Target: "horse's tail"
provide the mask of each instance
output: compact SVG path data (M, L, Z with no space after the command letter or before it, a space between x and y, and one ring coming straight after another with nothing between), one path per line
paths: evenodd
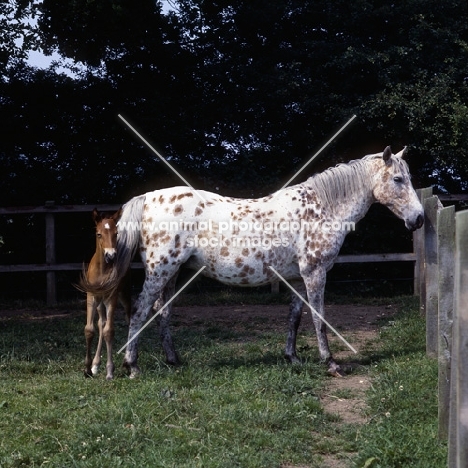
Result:
M138 247L140 238L142 216L146 195L141 195L132 199L123 206L122 213L117 225L118 229L118 234L116 248L116 255L113 264L108 273L99 283L92 283L88 281L86 275L82 275L79 288L97 295L110 295L116 292L117 289L130 268L130 264Z

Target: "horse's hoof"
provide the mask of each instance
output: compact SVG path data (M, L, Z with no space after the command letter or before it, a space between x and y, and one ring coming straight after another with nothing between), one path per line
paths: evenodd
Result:
M172 359L166 358L166 364L177 367L181 365L181 363L180 359L176 356L175 358L170 358Z
M291 364L296 365L302 365L302 361L295 355L285 355L285 359L291 363Z
M338 366L336 367L332 367L328 369L328 373L332 376L341 378L346 377L346 375L344 371Z
M138 366L134 364L132 365L128 363L125 359L122 365L122 366L129 375L130 380L131 379L134 379L140 375L142 373L141 372Z
M85 369L83 373L85 378L91 378L93 377L92 372L90 372L86 370Z
M135 379L139 377L141 373L141 371L137 368L132 370L129 376L130 379Z
M97 376L99 371L99 367L100 366L94 365L91 370L93 376Z

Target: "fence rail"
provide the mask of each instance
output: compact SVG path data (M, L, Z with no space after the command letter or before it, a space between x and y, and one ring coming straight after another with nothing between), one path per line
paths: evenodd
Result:
M65 271L81 271L84 263L56 262L55 221L55 215L66 213L90 212L96 207L99 211L110 212L118 210L121 206L117 204L83 205L57 205L52 201L47 201L44 206L0 207L0 215L13 215L40 214L45 216L45 263L0 265L0 273L41 272L46 273L46 301L49 306L57 303L56 282L56 272ZM340 255L335 262L339 264L348 263L404 262L415 262L415 269L414 285L416 289L420 283L419 275L420 269L420 251L417 247L418 237L414 236L413 252L352 255ZM141 263L132 263L131 267L137 269L142 268Z

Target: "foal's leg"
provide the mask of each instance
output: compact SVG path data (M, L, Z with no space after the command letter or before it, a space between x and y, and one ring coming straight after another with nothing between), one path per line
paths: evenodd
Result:
M291 298L290 309L288 319L288 333L285 353L285 357L292 363L300 363L300 360L297 355L296 348L297 331L301 321L303 307L303 303L295 293L291 293ZM291 284L296 290L296 291L300 293L302 297L306 298L306 293L305 286L303 281L298 281Z
M113 379L114 373L114 366L112 354L112 350L115 332L114 325L114 314L117 304L118 294L116 293L107 300L106 301L106 305L107 315L104 328L103 326L103 336L106 343L107 354L106 373L106 379L109 380Z
M307 292L309 303L319 315L312 313L315 328L318 342L320 358L328 367L328 372L335 376L340 376L344 375L339 365L333 359L329 346L327 335L327 328L321 317L325 316L324 303L324 293L326 278L326 270L321 267L310 268L303 276Z
M142 290L135 305L135 312L131 315L129 329L128 342L123 364L130 372L130 378L135 378L140 374L140 370L137 364L138 352L138 335L151 310L153 305L160 294L165 285L163 280L153 274L147 274Z
M92 365L91 350L93 338L95 333L94 322L94 318L96 310L97 304L95 297L91 293L87 293L87 319L84 331L86 343L85 368L84 373L85 377L92 377Z
M181 363L175 349L169 327L170 319L172 312L173 303L171 303L161 311L160 328L160 336L163 348L166 355L166 363L173 365L177 365ZM155 303L153 308L156 313L173 297L178 273L176 273L166 285L163 292Z
M94 358L92 364L92 375L94 376L98 374L99 368L101 363L101 359L103 339L103 329L106 323L105 306L101 301L97 307L98 317L98 329L99 333L98 342Z

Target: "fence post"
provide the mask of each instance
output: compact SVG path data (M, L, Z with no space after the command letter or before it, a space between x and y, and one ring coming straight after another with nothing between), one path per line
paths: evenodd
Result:
M425 221L424 229L425 237L425 297L426 329L426 352L428 356L437 357L438 341L438 286L437 243L437 213L440 203L438 197L434 195L424 201Z
M464 468L468 467L468 368L466 364L468 360L468 310L466 306L468 299L468 209L456 214L455 287L455 297L452 358L451 391L451 400L449 434L449 454L448 467Z
M48 211L45 215L45 221L46 225L45 230L46 240L46 264L50 265L55 264L56 260L55 249L55 224L54 213ZM56 274L53 270L46 273L46 302L48 306L56 305L57 301L56 290ZM54 208L54 201L46 201L45 206L49 208Z
M437 218L437 248L439 272L438 277L438 371L438 415L439 427L438 432L440 440L447 440L448 434L450 399L450 373L452 349L452 326L453 318L454 296L455 238L455 208L453 205L439 210Z
M425 299L425 278L424 274L425 270L424 239L424 228L415 231L413 234L413 251L416 255L416 259L414 271L414 296L420 296L420 312L424 315ZM422 205L424 206L424 200L432 195L432 187L426 187L428 188L418 189L417 193Z

